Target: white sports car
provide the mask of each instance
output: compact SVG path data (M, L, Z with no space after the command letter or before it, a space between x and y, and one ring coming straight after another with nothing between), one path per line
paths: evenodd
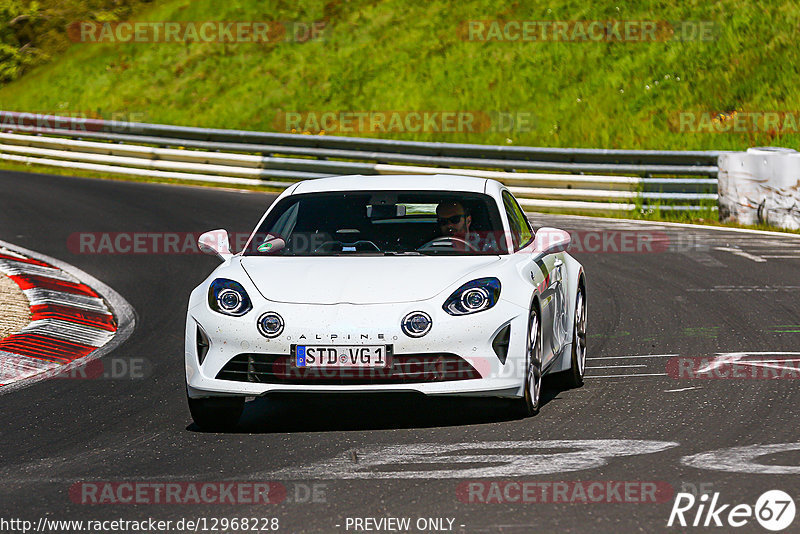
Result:
M585 280L582 266L565 251L571 241L567 231L541 227L535 234L516 200L504 185L494 180L451 175L413 176L343 176L304 181L291 186L270 206L241 253L231 254L225 230L210 231L199 238L201 250L218 255L224 261L190 295L185 334L185 361L188 402L193 419L202 429L223 428L237 424L246 398L278 392L416 392L428 395L493 396L511 398L523 414L534 415L539 410L542 375L557 372L570 386L582 385L586 354L586 313Z

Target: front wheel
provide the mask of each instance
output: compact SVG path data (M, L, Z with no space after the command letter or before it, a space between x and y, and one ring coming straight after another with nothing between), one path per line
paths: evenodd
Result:
M532 416L538 413L540 407L540 403L542 386L542 338L538 311L534 308L530 313L526 346L527 348L527 365L523 397L516 401L521 415L526 416Z
M236 426L243 411L245 401L245 397L220 397L200 398L194 399L187 396L187 400L192 418L197 426L204 431L218 431L231 430Z

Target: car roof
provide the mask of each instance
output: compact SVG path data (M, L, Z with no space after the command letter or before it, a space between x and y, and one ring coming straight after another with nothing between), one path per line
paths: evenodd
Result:
M486 193L488 182L495 181L483 178L446 174L437 174L435 175L361 175L339 176L314 179L300 182L291 194L298 194L333 191L365 191L388 190L419 191L449 191L479 193Z

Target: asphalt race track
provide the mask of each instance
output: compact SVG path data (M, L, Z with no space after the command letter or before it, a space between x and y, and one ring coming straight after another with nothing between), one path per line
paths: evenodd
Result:
M48 380L0 397L0 516L24 519L85 519L278 518L281 532L357 532L353 518L445 518L441 531L463 532L637 532L715 530L723 533L731 528L666 528L675 496L670 492L658 502L573 502L513 502L471 502L464 490L471 483L514 482L600 481L652 482L664 487L719 493L720 503L753 505L764 491L778 489L800 499L800 382L789 378L690 379L665 375L678 357L714 358L720 352L746 363L745 372L798 366L799 354L752 355L756 352L800 352L800 239L754 234L561 216L530 215L535 226L555 226L578 232L587 251L573 253L585 265L589 311L589 359L585 386L572 390L547 389L541 414L524 420L509 415L503 402L458 399L289 397L249 402L237 432L226 434L202 433L191 422L184 394L183 331L188 293L215 267L217 259L199 254L80 254L67 244L80 232L199 232L217 228L249 233L274 196L256 193L0 172L0 238L70 263L114 288L136 309L137 329L124 345L105 357L145 371L115 378ZM82 482L192 482L233 481L278 481L286 488L288 498L277 504L85 504L69 490ZM656 251L614 252L624 232L648 236ZM753 518L737 532L766 532ZM797 518L788 531L800 531Z

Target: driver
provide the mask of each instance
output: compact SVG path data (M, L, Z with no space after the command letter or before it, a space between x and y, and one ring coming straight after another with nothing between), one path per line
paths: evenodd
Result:
M488 242L483 242L480 235L471 231L472 217L468 208L458 201L452 200L439 203L436 210L438 227L441 237L437 239L444 240L451 237L450 246L456 250L472 251L473 252L490 251L495 248Z
M437 219L439 230L442 236L449 237L451 236L466 240L469 233L469 228L472 221L472 217L462 204L457 201L444 201L439 204L436 209Z

